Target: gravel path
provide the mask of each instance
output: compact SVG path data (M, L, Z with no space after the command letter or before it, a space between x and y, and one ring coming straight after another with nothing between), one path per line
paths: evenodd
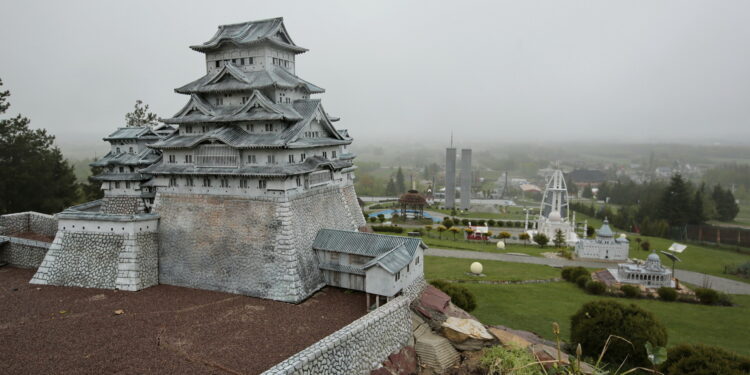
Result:
M137 292L32 285L28 283L35 271L2 266L0 275L0 374L143 374L148 373L171 374L258 374L355 320L365 314L365 299L363 293L345 293L342 289L326 288L298 305L218 292L160 285Z
M581 266L589 268L607 268L616 267L616 263L612 262L580 261L575 261L564 259L555 259L529 256L525 255L515 255L495 253L480 252L461 250L431 248L426 251L426 255L431 256L485 260L491 260L520 263L546 265L558 267L567 266ZM707 285L716 290L731 294L743 294L750 295L750 284L724 278L691 271L676 269L675 275L679 280L696 285Z

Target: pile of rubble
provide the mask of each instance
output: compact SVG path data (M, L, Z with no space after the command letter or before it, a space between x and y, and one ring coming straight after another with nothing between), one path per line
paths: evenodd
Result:
M411 304L413 336L407 347L396 353L392 354L382 367L371 373L376 375L405 374L482 374L486 373L478 365L484 348L499 345L527 348L541 361L553 361L559 357L554 343L544 339L533 333L515 330L500 326L485 326L475 317L451 303L450 297L433 286L427 286L419 298ZM568 353L561 353L562 363L567 364Z

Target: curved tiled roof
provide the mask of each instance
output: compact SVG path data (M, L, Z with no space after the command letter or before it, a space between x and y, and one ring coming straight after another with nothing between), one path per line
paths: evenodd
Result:
M302 115L296 111L293 104L285 104L275 103L266 97L256 89L246 103L240 106L212 106L197 94L192 94L188 103L173 117L162 121L169 124L181 124L215 122L222 122L276 120L281 120L298 121L303 119Z
M262 70L252 71L243 71L232 64L228 63L221 69L206 75L196 80L174 90L181 94L201 93L230 92L260 89L268 87L295 88L302 88L311 93L324 93L324 89L302 79L283 68L278 66L272 66Z
M295 45L289 36L283 23L283 18L274 18L234 24L220 25L215 35L208 41L200 45L196 45L189 47L197 51L206 52L219 48L223 43L229 43L241 46L247 46L265 42L299 53L307 51L307 49Z
M129 166L148 165L158 161L161 157L157 152L152 149L145 149L137 153L132 153L122 152L118 153L111 151L103 157L89 164L90 166L99 167L104 167L113 165L116 166L120 165Z

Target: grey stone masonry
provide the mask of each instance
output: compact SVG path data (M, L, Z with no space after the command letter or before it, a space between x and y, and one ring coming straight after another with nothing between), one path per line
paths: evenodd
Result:
M46 242L30 240L19 238L0 236L0 262L5 262L12 266L20 268L28 268L35 269L41 264L51 244Z
M412 329L410 315L410 299L406 296L399 296L382 306L280 363L263 373L265 375L310 374L369 374L371 370L377 368L390 354L399 350L407 344L412 334Z
M102 213L111 214L135 214L139 212L143 212L144 206L143 200L139 197L135 196L111 196L102 198L102 204L101 209Z
M158 192L153 210L161 216L159 235L159 283L234 293L295 303L302 301L325 284L312 248L312 243L318 231L323 228L355 230L364 223L364 218L359 208L353 186L319 188L291 197L249 197L178 194Z
M158 257L157 236L154 232L133 234L128 233L71 232L60 230L30 283L35 284L128 290L134 291L158 284Z
M33 212L18 213L10 214L0 216L0 235L10 235L18 233L31 232L51 237L55 236L58 223L54 216Z

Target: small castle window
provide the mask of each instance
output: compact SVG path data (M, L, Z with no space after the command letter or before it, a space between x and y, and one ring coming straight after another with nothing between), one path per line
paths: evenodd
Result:
M116 148L116 153L118 153L118 155L121 151L119 147Z
M290 155L292 154L288 155L289 163L295 163L295 159L294 155Z
M242 96L242 104L248 103L246 102L250 99L249 98L248 96L244 96L243 98Z
M128 190L130 187L130 182L128 181L126 181L125 186Z
M176 163L176 155L169 155L168 159L169 161L169 163Z
M247 178L243 178L241 179L240 180L240 187L243 188L248 188L248 180Z
M268 155L267 158L267 164L276 164L275 155Z
M260 180L259 181L258 188L261 189L266 189L267 185L267 181L262 179Z
M172 187L176 187L177 185L177 178L175 177L171 177L169 181L169 186Z
M322 157L325 159L327 159L327 152L325 151L322 152Z
M335 159L337 158L337 153L334 149L334 151L332 151L332 158Z
M115 188L119 188L120 186L120 185L119 181L116 181L115 184Z
M206 187L211 187L211 179L209 177L205 177L203 180L203 186Z
M129 153L133 153L134 152L133 147L129 147Z
M296 179L296 184L299 188L302 184L301 181L301 177L299 176L297 176Z
M124 173L124 166L123 168L122 166L118 168L120 173Z
M186 155L185 156L185 163L191 163L193 162L192 155L193 154L188 154Z
M255 164L256 162L256 155L247 155L247 159L249 164Z
M218 60L216 61L215 62L215 67L218 68L221 66L221 62L222 61Z
M306 155L305 153L301 153L300 158L301 162L304 162L305 158L306 160Z
M186 177L186 186L190 187L194 186L193 178L191 177Z
M265 124L265 131L270 132L274 131L273 130L273 124Z
M221 187L227 188L228 186L229 188L229 182L228 178L221 178L220 181Z

